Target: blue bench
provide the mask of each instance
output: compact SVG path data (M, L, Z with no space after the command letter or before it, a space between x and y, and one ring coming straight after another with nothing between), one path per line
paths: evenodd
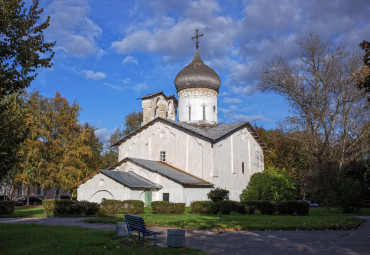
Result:
M127 227L127 239L129 236L131 231L138 231L139 239L140 241L140 235L142 235L142 240L141 244L143 245L144 240L145 236L149 236L153 235L155 244L156 246L156 234L162 234L158 232L154 232L146 229L145 223L143 218L126 214L125 217L125 219Z

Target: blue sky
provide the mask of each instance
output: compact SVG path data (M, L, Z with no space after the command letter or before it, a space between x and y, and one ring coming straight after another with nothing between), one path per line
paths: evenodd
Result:
M47 14L51 17L50 26L46 32L47 40L56 41L54 64L53 68L40 70L37 78L28 90L38 89L43 96L52 97L58 91L72 103L75 99L82 108L80 120L94 125L101 140L105 142L117 127L122 127L124 116L134 110L141 111L141 101L136 99L147 94L163 90L166 95L176 95L174 80L178 72L190 62L195 52L195 47L190 38L198 27L203 36L199 50L203 61L217 72L222 80L218 101L219 118L223 123L247 121L269 129L276 127L276 122L281 121L287 116L289 109L285 99L271 93L261 92L257 87L256 73L261 65L274 55L281 55L296 64L299 52L296 42L311 32L316 32L325 40L345 44L350 48L359 50L358 44L364 40L370 40L370 1L362 0L333 0L329 1L313 0L306 1L262 0L237 1L231 0L196 0L192 1L170 0L135 1L123 0L40 0L40 7L44 8L43 20Z

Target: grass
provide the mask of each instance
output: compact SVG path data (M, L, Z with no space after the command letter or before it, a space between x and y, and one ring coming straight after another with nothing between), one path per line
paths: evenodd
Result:
M185 214L181 215L168 215L154 214L149 206L143 215L137 215L143 218L148 226L162 226L174 228L195 229L233 230L327 230L350 229L357 228L364 220L353 217L356 215L370 215L370 209L362 209L362 212L355 214L347 214L339 213L334 210L329 211L325 208L311 208L309 216L261 215L258 212L252 215L241 215L237 214L225 215L202 215L190 213L190 208L186 208ZM95 223L113 223L123 221L124 214L120 214L110 217L97 217L85 220L86 222Z
M174 228L195 229L233 230L327 230L350 229L356 228L365 221L354 217L354 216L365 215L370 215L370 208L362 208L360 212L355 214L349 214L339 213L334 209L329 210L326 208L310 208L310 212L309 216L292 216L270 215L262 215L257 212L252 215L242 215L236 214L217 216L219 215L202 215L190 213L190 208L186 208L185 214L181 215L162 215L153 213L151 207L146 207L143 215L137 215L143 217L148 226L161 226ZM24 206L16 208L14 213L10 215L1 217L47 217L42 206ZM115 223L123 220L124 216L122 213L111 217L91 217L85 221L92 223Z
M138 240L137 236L127 239L123 237L116 237L114 231L110 230L103 230L87 229L75 227L49 226L10 224L0 223L0 238L1 254L27 255L38 254L36 255L49 254L67 255L74 254L121 254L206 254L197 249L183 248L179 249L154 247L145 243L143 248Z

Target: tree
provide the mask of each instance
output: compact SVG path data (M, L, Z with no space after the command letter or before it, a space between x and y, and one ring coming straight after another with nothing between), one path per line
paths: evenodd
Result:
M124 128L122 132L122 137L124 137L132 133L141 127L141 124L143 120L143 116L142 112L138 112L134 111L125 116L124 123Z
M31 81L35 79L37 75L36 70L41 67L52 67L51 60L54 55L52 48L56 42L46 43L43 32L49 25L49 16L44 23L39 23L40 14L43 12L43 9L38 9L39 1L33 0L31 5L28 10L25 7L25 2L22 0L0 0L0 100L3 96L12 94L29 86Z
M357 85L360 90L363 90L364 94L370 94L370 42L364 40L359 46L365 51L365 56L364 54L363 61L364 65L362 67L354 76L358 78L358 80ZM367 98L368 102L370 102L370 97Z
M291 114L284 123L291 133L290 138L299 141L313 159L310 175L316 180L311 182L316 184L316 188L325 187L325 177L335 171L343 172L351 162L363 158L366 153L367 143L367 135L369 130L367 102L359 90L355 89L356 79L353 74L357 72L361 62L360 56L348 51L342 46L337 46L327 42L323 42L317 34L310 34L308 37L298 42L301 48L300 61L298 65L292 66L282 57L276 56L269 62L263 65L259 73L259 86L264 90L274 91L287 99L290 105Z
M103 143L99 141L99 139L95 134L95 130L94 126L90 125L89 123L85 123L83 126L83 133L86 133L86 136L85 145L89 147L91 151L91 154L84 155L84 159L83 159L87 166L85 170L87 171L82 173L82 177L84 178L91 174L92 173L102 168L104 163L102 154L103 152Z
M21 107L19 98L15 95L11 95L3 98L0 102L0 169L0 181L11 170L12 170L17 163L19 159L17 156L18 151L22 142L24 141L25 137L25 124L23 116L23 111Z
M294 183L293 179L289 176L287 171L285 169L281 170L274 168L269 168L262 172L256 173L252 175L249 183L246 189L242 193L242 201L253 200L280 201L283 200L291 200L296 198L296 192Z
M45 163L43 169L43 174L46 178L43 184L43 188L51 188L56 187L57 189L68 190L71 186L84 177L88 171L88 163L85 161L86 157L91 157L92 153L90 147L87 143L90 131L89 129L85 129L78 121L80 107L75 101L72 105L57 92L54 98L47 99L41 121L43 126L40 139L45 142Z

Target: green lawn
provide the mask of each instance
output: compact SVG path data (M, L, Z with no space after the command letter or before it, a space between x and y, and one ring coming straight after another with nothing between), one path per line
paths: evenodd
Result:
M99 230L74 227L50 226L10 224L0 223L0 240L1 254L7 254L22 255L26 254L30 255L55 254L61 255L80 254L87 254L91 255L96 254L184 254L206 254L197 249L182 248L180 249L155 247L146 243L142 248L137 236L127 239L123 237L116 237L114 231L110 230Z
M236 214L228 215L202 215L190 213L190 208L186 208L185 214L181 215L159 215L153 213L151 207L145 207L145 214L137 215L143 217L148 226L160 226L191 229L205 229L228 230L326 230L349 229L358 227L364 220L357 219L353 216L360 215L370 215L370 208L362 208L360 212L355 214L347 214L339 213L334 209L329 210L326 208L310 208L310 212L309 216L292 216L270 215L262 215L257 212L252 215L240 215ZM12 215L0 217L46 217L42 206L24 206L18 207ZM99 222L106 223L113 223L123 221L124 215L120 214L111 217L93 217L85 221L95 223Z
M150 207L145 209L145 214L137 215L143 218L148 226L161 226L190 229L205 229L228 230L326 230L349 229L358 227L364 220L355 218L353 214L346 214L338 213L333 209L329 211L325 208L311 208L309 216L261 215L258 212L252 215L241 215L237 214L225 215L202 215L190 213L190 208L186 208L185 214L181 215L166 215L154 214ZM123 221L124 214L119 214L112 217L97 217L85 220L94 224L95 222L114 223L119 221ZM370 215L370 209L362 209L362 212L355 215Z

